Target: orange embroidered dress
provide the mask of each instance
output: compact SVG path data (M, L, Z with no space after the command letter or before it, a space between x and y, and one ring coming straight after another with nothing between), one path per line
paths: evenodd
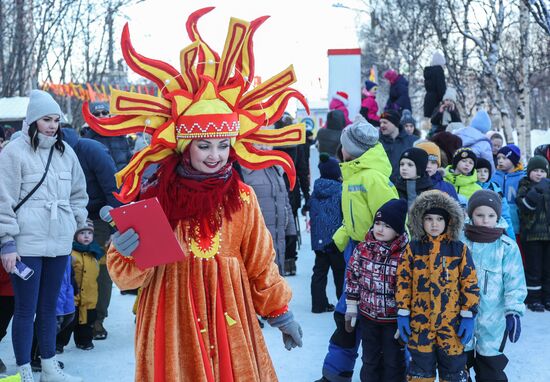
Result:
M107 265L113 281L123 290L143 287L137 312L136 343L136 381L260 381L265 382L277 380L256 316L267 316L286 307L291 297L290 288L279 274L274 259L275 254L271 237L266 227L254 193L248 186L241 184L242 209L234 214L231 222L222 221L219 252L207 260L191 253L184 237L185 227L178 225L175 233L187 256L186 260L177 263L140 271L131 260L122 256L112 247L107 256Z

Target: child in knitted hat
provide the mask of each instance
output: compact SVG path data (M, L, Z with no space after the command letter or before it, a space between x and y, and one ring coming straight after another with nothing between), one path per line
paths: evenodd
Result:
M507 201L499 185L495 182L491 181L492 173L493 168L491 164L487 159L483 158L478 158L476 165L477 178L478 178L477 184L478 184L484 189L493 191L500 195L502 202L502 216L506 222L507 226L505 232L507 236L515 240L516 236L513 227L513 223L510 214L510 209Z
M357 245L350 260L346 275L347 285L346 291L347 295L345 321L347 332L353 332L358 314L360 318L363 353L363 360L377 359L381 358L379 362L364 362L361 371L361 380L367 380L368 376L377 375L384 376L384 381L393 382L400 382L405 380L405 364L403 354L403 347L395 340L397 311L395 296L397 285L397 268L408 242L408 238L405 228L407 205L404 200L393 199L384 204L377 212L374 218L374 223L362 242Z
M525 310L524 302L527 292L520 252L515 240L503 234L501 214L501 197L491 190L481 190L475 192L469 200L467 209L469 220L465 225L463 241L471 251L478 277L478 284L481 289L478 315L475 318L475 340L468 343L465 348L468 358L467 369L474 368L477 380L490 381L507 381L504 368L509 361L503 353L503 342L502 333L513 343L518 341L521 331L520 319Z
M478 158L473 150L464 147L457 150L454 155L452 160L452 164L447 167L445 176L445 180L453 185L458 195L463 197L467 200L474 192L482 188L477 184L477 175L475 167Z
M425 191L433 188L433 183L426 171L426 168L428 160L428 154L420 148L413 147L405 150L401 155L399 166L399 176L395 184L397 190L401 199L405 199L409 208L419 194Z
M403 111L400 123L404 130L410 135L415 135L415 136L419 137L421 136L420 131L416 126L416 121L412 115L411 111L407 109L403 110Z
M510 213L512 220L514 232L516 233L516 240L519 240L519 235L520 229L518 209L516 202L516 199L520 180L526 175L521 162L521 154L520 149L515 145L509 144L499 149L497 156L498 165L492 179L502 190L510 208Z
M428 155L428 160L426 168L426 171L432 182L433 188L445 192L456 200L458 201L458 196L453 185L443 180L444 169L440 169L441 165L441 150L435 143L428 141L420 141L415 142L415 147L424 150Z
M517 202L519 210L520 230L520 236L525 258L525 269L528 289L527 306L531 311L540 312L550 309L550 226L549 222L550 212L550 180L548 179L549 169L548 161L544 157L534 156L528 161L527 176L520 181L517 198Z
M74 330L74 340L77 348L84 350L90 350L94 348L93 341L93 325L96 319L96 307L98 296L98 286L97 279L99 275L99 267L98 260L104 255L104 251L100 245L94 241L94 225L92 220L87 219L87 226L78 230L74 235L73 250L71 254L72 260L72 265L75 277L77 289L74 296L75 304L77 308L74 321L66 330L62 332L65 342L63 345L67 345Z
M396 296L398 312L398 326L400 337L408 346L411 356L411 361L408 371L408 380L434 381L437 367L440 381L466 381L467 375L465 370L466 356L463 352L463 346L472 339L474 328L474 317L478 310L479 292L475 268L468 248L458 239L463 226L464 214L458 203L448 195L438 190L431 190L425 192L416 199L409 213L409 228L411 240L398 267L397 276L398 289Z
M363 96L361 104L360 114L370 123L375 126L379 126L380 117L378 115L378 105L376 101L376 93L379 86L374 82L367 80L365 82L365 86L363 90Z
M373 224L376 211L389 200L398 198L397 192L389 179L392 169L390 162L382 145L378 141L378 130L359 115L352 125L346 127L342 132L341 141L343 158L345 162L340 165L343 179L342 190L342 204L343 222L332 238L337 250L344 253L344 259L347 264L357 244L364 239L366 234ZM323 366L323 377L329 380L336 380L344 378L351 379L360 341L354 333L348 333L345 329L346 294L344 286L344 291L335 309L334 317L336 324L336 329L331 338L328 351Z
M342 294L345 264L342 254L333 244L332 237L342 223L341 199L342 195L342 175L338 161L334 158L322 153L319 162L320 178L315 180L312 194L305 207L310 213L311 236L311 246L315 253L315 262L311 279L312 313L334 312L334 305L330 304L326 295L327 275L331 268L338 300Z

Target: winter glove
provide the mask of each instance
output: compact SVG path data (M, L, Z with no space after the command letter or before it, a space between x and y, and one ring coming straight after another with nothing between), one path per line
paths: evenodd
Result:
M117 251L122 255L126 257L131 256L139 245L139 235L131 228L121 233L118 230L113 236L112 243Z
M345 325L345 329L348 333L352 333L355 329L358 311L358 301L356 300L352 300L346 299Z
M525 201L532 207L535 208L541 204L544 199L544 196L542 192L539 192L539 189L536 187L532 187L527 193L525 197Z
M506 330L508 334L509 338L509 340L513 343L517 342L519 339L521 332L521 325L520 318L519 314L511 313L506 315Z
M473 336L474 328L474 318L472 317L463 317L462 316L460 325L457 334L461 339L461 344L465 345L470 342Z
M286 349L289 350L296 347L302 347L302 338L303 334L300 326L294 319L292 312L288 311L287 312L277 317L267 319L268 323L273 327L279 328L283 335L283 341Z
M406 316L398 315L397 318L397 323L400 336L404 343L408 343L408 339L412 332L411 333L410 322L410 316Z

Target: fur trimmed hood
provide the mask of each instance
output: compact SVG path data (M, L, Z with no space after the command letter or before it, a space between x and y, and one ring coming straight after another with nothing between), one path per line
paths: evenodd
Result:
M439 190L430 190L424 192L416 198L410 209L409 218L409 230L413 240L421 240L425 235L423 228L423 216L428 209L433 208L441 208L446 210L450 216L449 224L446 232L450 240L459 240L459 236L464 224L464 213L458 202L447 194Z

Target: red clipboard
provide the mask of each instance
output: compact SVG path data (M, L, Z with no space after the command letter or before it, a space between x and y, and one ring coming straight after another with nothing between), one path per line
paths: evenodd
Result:
M150 198L116 208L111 210L110 213L115 223L118 230L122 232L132 227L139 236L139 245L133 254L136 265L142 270L150 267L177 262L184 259L185 255L157 198Z

